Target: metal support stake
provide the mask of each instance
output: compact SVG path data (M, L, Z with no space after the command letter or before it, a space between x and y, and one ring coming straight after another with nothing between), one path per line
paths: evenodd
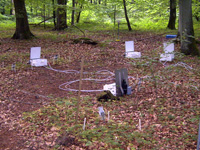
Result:
M119 37L119 29L120 21L118 21L118 42L120 40Z

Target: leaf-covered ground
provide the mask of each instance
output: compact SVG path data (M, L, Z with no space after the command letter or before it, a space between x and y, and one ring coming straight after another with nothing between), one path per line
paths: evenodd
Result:
M200 67L199 69L200 59L197 57L185 56L179 53L179 44L175 44L175 58L173 62L163 63L159 62L159 57L163 50L162 42L166 41L165 34L158 34L147 32L142 33L137 31L129 32L124 31L120 33L120 41L116 41L115 35L113 31L87 31L86 36L100 43L96 45L90 45L82 43L74 44L71 39L78 38L82 36L79 32L69 32L43 31L33 28L33 32L38 38L31 40L26 40L22 41L9 39L2 30L0 35L2 35L0 49L0 89L0 149L107 149L157 149L161 150L170 149L176 150L191 149L195 149L197 144L197 138L200 109ZM128 68L129 83L133 91L131 95L122 97L120 101L111 101L103 103L98 102L96 97L100 92L81 92L81 99L78 119L77 124L75 124L78 96L78 92L60 90L59 86L64 83L76 80L80 78L79 72L68 73L72 70L80 71L80 66L81 58L84 58L84 70L83 79L88 78L103 79L110 77L110 81L82 81L82 90L96 90L103 89L103 85L114 82L114 76L107 72L98 74L98 71L106 70L110 72L114 73L116 69L124 68ZM46 58L52 67L58 71L42 67L32 67L28 64L29 58L30 48L39 46L42 47L42 57ZM124 57L125 46L124 41L135 41L135 50L142 53L141 59L129 59ZM102 121L98 113L98 106L103 106L106 114L106 122ZM66 88L79 90L79 82L75 82ZM84 117L86 121L85 131L83 129ZM16 64L16 70L12 70L12 64ZM58 55L58 60L54 60L55 55ZM60 72L57 70L64 70L67 72ZM141 120L141 126L138 125Z

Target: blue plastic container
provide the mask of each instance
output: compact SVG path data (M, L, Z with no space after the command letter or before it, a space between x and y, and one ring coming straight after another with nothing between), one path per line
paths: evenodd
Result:
M166 35L166 39L172 38L176 38L178 36L176 35Z

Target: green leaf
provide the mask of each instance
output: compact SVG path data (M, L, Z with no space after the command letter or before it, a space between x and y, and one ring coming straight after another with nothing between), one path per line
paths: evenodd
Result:
M92 144L91 140L90 142L89 140L86 144L86 146L91 146Z

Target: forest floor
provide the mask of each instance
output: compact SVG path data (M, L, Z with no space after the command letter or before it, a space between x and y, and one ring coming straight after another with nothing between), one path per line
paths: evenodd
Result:
M88 150L99 149L167 149L173 150L182 149L196 149L197 141L200 107L200 59L197 57L185 56L179 53L179 44L175 44L175 59L171 62L160 62L159 57L163 50L163 42L167 41L164 34L157 34L150 32L139 32L137 31L120 33L120 41L116 41L112 31L88 31L87 37L97 41L98 45L92 45L81 43L73 44L71 39L82 37L77 33L60 32L59 34L55 31L32 31L38 38L30 40L16 40L6 37L0 39L0 107L0 150L27 149L90 149ZM133 91L131 95L121 97L120 101L98 102L96 97L100 92L81 92L81 99L78 120L76 124L76 111L78 96L78 92L66 90L62 90L58 87L64 83L76 80L80 78L80 66L81 58L84 58L83 75L83 79L88 78L104 79L110 77L110 81L106 80L101 82L95 81L83 81L82 86L82 90L96 90L103 89L103 85L115 82L113 74L116 69L127 68L129 77L129 83ZM30 56L30 47L41 47L42 58L46 58L51 65L55 70L43 67L31 67L28 63ZM142 57L138 59L124 58L125 46L125 41L134 41L135 47L135 51L142 52ZM98 112L98 106L103 106L106 116L106 120L104 123L100 118ZM79 89L79 81L64 87L62 88ZM83 129L84 117L86 121L85 131ZM12 64L16 64L16 69L12 71ZM58 59L54 61L54 55L58 55ZM65 70L65 72L59 72L59 70Z

